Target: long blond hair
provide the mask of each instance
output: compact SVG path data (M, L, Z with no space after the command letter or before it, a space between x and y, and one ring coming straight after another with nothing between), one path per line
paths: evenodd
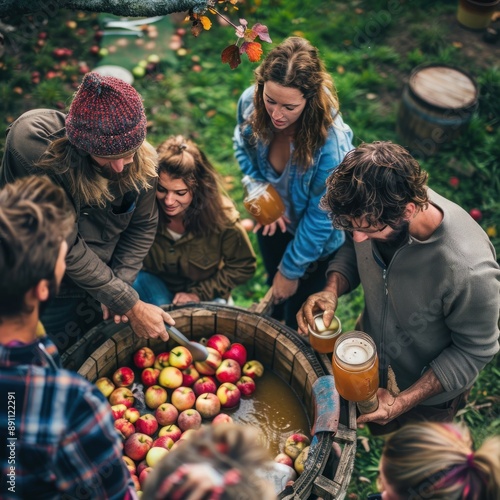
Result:
M47 150L35 166L43 171L43 173L51 176L65 174L69 176L69 185L72 197L79 200L81 205L95 205L101 207L105 206L107 202L112 201L116 195L110 189L113 183L121 195L129 191L138 191L151 188L154 180L157 176L157 154L153 146L145 141L135 153L133 163L127 172L123 174L119 181L113 182L99 175L91 163L88 154L72 146L66 136L52 141Z
M255 71L256 84L254 96L254 111L250 116L248 120L252 128L254 138L269 144L272 137L272 131L271 120L266 110L263 93L265 83L271 81L285 87L295 88L301 92L306 100L306 105L299 119L294 138L294 147L293 158L302 169L306 170L311 166L315 152L325 144L329 130L339 109L339 103L333 81L319 56L318 49L312 46L306 39L299 37L290 37L269 52L262 64Z
M453 424L424 422L405 426L389 437L384 448L381 461L385 478L395 491L403 498L419 499L468 500L498 500L500 496L500 437L496 436L486 439L478 450L474 451L470 434L466 427Z

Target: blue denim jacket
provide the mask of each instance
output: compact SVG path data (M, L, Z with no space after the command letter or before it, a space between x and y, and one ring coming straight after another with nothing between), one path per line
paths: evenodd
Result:
M326 190L326 180L331 172L342 160L348 151L353 150L351 129L344 123L338 114L330 130L326 142L314 155L313 163L305 172L292 162L290 169L290 190L289 195L299 222L293 240L289 243L278 268L287 279L296 279L302 277L310 264L333 253L343 244L345 237L343 232L334 229L327 213L319 208L319 203ZM255 145L250 143L251 131L249 125L242 129L241 125L253 111L253 102L254 86L244 91L238 102L238 122L233 139L236 158L243 173L257 180L267 180L265 176L269 145L259 142Z

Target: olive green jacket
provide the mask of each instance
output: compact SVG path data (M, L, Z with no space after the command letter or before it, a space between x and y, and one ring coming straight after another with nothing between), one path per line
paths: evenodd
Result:
M256 258L249 238L239 221L239 213L233 208L231 212L231 225L220 232L212 232L207 236L196 236L191 233L184 234L179 240L175 241L164 226L159 225L155 240L144 262L144 270L154 274L161 278L172 293L185 292L197 294L203 302L219 297L227 299L232 289L237 286L244 283L253 276L256 268Z

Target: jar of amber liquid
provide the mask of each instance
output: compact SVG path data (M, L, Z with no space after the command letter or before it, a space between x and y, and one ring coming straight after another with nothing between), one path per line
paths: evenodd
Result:
M311 347L319 353L333 353L335 344L342 331L340 320L335 315L327 328L323 320L323 312L314 316L314 327L308 326L309 336L309 340Z
M275 189L270 183L257 181L248 176L243 176L242 183L246 189L247 194L243 201L246 210L254 217L256 221L262 225L267 225L273 223L285 213L285 206L281 198Z
M372 339L366 333L358 331L344 333L336 344L332 360L332 368L336 386L339 394L346 400L356 402L360 413L371 413L378 408L377 390L379 385L379 363L375 345Z

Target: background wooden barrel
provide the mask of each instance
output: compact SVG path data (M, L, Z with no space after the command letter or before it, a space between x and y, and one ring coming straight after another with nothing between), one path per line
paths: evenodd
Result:
M460 24L468 29L477 30L483 30L488 27L491 21L492 14L496 11L500 3L500 0L459 0L457 14L457 19Z
M463 134L477 107L478 87L472 77L465 72L457 68L445 65L432 64L415 68L411 74L408 83L404 88L400 104L397 122L397 131L402 140L401 144L405 146L417 157L425 157L434 154L444 145Z
M342 403L335 389L329 361L317 356L307 343L289 328L270 318L245 309L206 303L179 308L165 307L174 319L179 330L192 340L199 340L216 332L225 334L234 342L240 342L247 348L249 359L257 359L289 385L303 404L304 409L315 432L305 470L292 486L285 488L278 497L283 500L306 499L316 495L326 500L344 498L352 473L356 448L356 414L355 405ZM166 343L158 339L145 340L137 337L127 325L117 325L108 322L100 325L91 330L62 356L63 365L77 371L91 382L102 376L110 376L116 368L131 363L132 354L141 346L147 345L156 351L170 349L174 346L173 341ZM333 452L334 444L341 452L340 456Z

